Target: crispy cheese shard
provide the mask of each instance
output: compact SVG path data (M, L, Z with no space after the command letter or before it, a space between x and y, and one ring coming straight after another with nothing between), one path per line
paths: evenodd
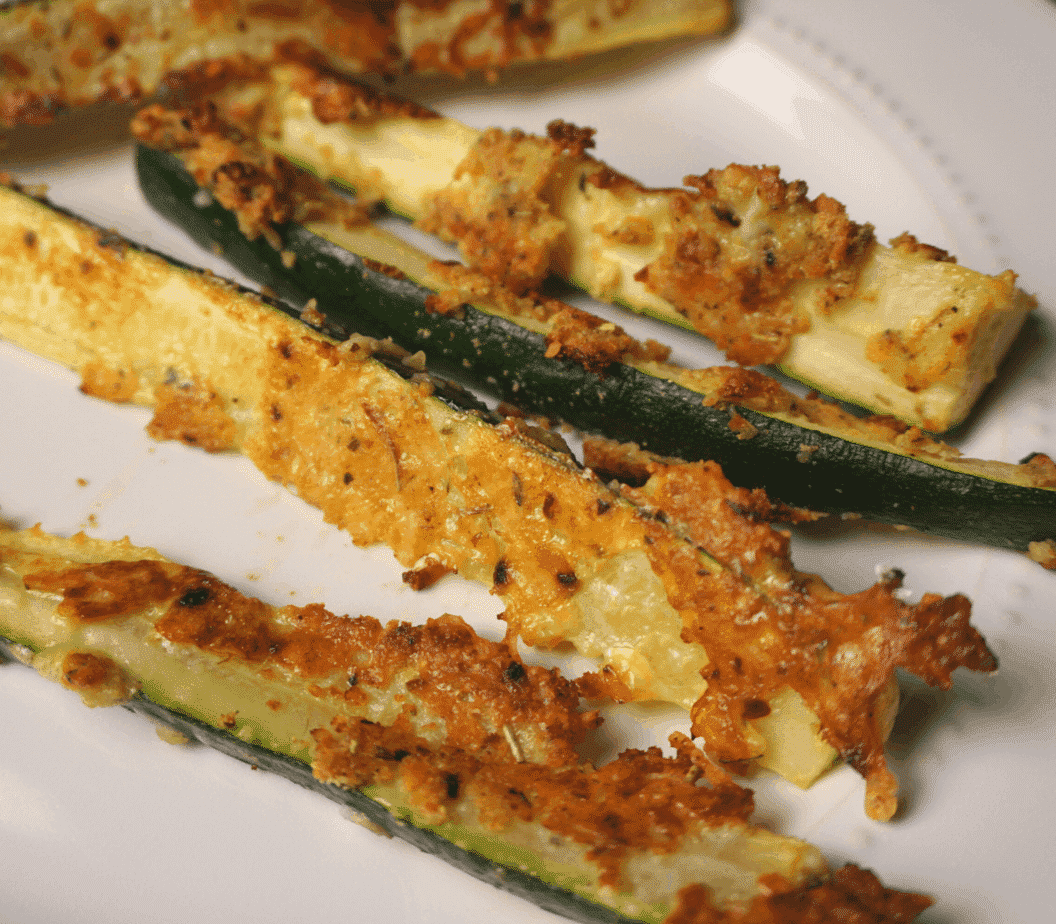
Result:
M771 556L752 575L724 562L692 533L695 527L620 495L512 418L496 425L439 399L435 384L412 365L403 377L383 362L375 344L356 337L339 344L285 313L223 281L170 263L5 185L0 194L0 336L82 374L82 390L153 407L150 434L214 451L239 450L268 477L288 487L362 545L385 543L406 568L428 565L488 585L502 600L509 638L547 647L568 641L611 671L634 697L677 703L693 711L693 730L718 760L740 763L761 761L805 785L841 755L867 776L867 808L872 817L887 818L895 811L897 784L884 762L883 745L894 668L901 665L945 686L957 666L989 671L996 662L969 622L970 603L963 597L927 595L916 606L900 602L887 582L859 597L841 597ZM847 646L829 647L828 633L853 612ZM781 761L786 725L789 736L806 744ZM786 702L785 723L757 724ZM793 656L803 668L786 676L778 666ZM771 666L758 674L737 668L758 659ZM737 654L742 644L757 651L747 662ZM794 628L800 620L813 628L805 637Z
M491 881L535 882L522 891L546 906L591 920L589 911L643 921L781 921L784 903L826 913L869 911L877 921L907 921L931 902L925 897L883 889L872 875L850 866L830 873L816 847L751 824L752 796L703 759L687 739L675 739L677 754L630 750L598 769L578 759L575 749L598 718L581 710L574 686L551 670L524 664L505 644L483 640L456 616L444 616L421 625L333 615L320 605L275 607L243 595L206 571L174 563L150 549L85 537L57 538L36 528L18 532L0 527L0 642L40 673L79 693L89 706L124 704L198 732L207 743L256 763L262 748L295 760L272 765L281 772L302 761L333 799L353 789L369 799L355 801L397 831L417 828L455 846L443 853L451 862L481 871L480 861L465 862L470 850L490 863ZM569 890L587 903L567 903Z
M292 160L386 204L446 240L457 243L468 263L518 291L533 289L550 273L570 280L592 295L703 333L740 365L773 364L819 391L937 433L961 423L989 381L1035 303L1017 287L1011 270L992 276L959 266L948 254L904 234L883 246L869 226L852 221L841 204L824 194L810 199L805 183L782 180L777 167L733 165L686 178L684 189L649 189L591 156L594 132L554 120L545 137L498 129L478 130L318 68L293 65L273 69L265 80L227 90L226 107Z
M0 124L45 123L63 109L103 100L139 100L155 92L171 71L192 68L214 59L236 57L257 61L275 61L290 57L325 61L342 72L395 74L410 71L435 71L458 74L473 70L492 72L518 61L567 59L635 43L714 33L726 27L732 14L730 0L668 0L664 2L593 0L532 0L526 3L467 0L439 3L428 0L385 0L381 2L322 0L286 0L261 4L246 0L93 0L9 3L0 13Z

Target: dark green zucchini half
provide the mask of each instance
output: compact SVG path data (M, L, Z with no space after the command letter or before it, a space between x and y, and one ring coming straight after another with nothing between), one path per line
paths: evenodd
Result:
M772 499L819 512L859 516L867 520L910 527L940 536L1020 551L1056 538L1056 491L1017 484L943 466L792 423L744 407L707 405L699 392L624 364L614 364L601 376L573 361L547 358L545 337L512 321L468 305L456 315L431 312L426 304L434 292L399 274L387 274L372 263L292 222L275 228L283 243L279 250L262 237L250 240L240 232L235 216L206 195L174 155L140 144L136 159L139 182L149 203L203 246L219 250L233 266L292 305L303 306L311 300L333 330L390 338L409 351L425 350L430 367L447 372L526 411L565 421L585 432L633 443L655 454L691 461L714 459L736 486L764 488Z

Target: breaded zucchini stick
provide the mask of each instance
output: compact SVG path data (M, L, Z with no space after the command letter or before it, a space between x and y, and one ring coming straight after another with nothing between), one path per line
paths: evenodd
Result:
M102 100L139 100L155 92L169 72L213 59L237 56L270 62L288 57L324 60L342 72L402 73L408 71L437 71L459 74L472 70L494 71L516 61L566 59L635 43L711 33L724 29L731 17L730 0L633 0L616 4L606 0L532 0L522 3L475 0L441 3L424 0L350 0L283 0L266 4L241 0L93 0L21 1L0 8L0 124L47 123L61 110Z
M729 781L682 740L676 757L663 757L658 748L627 752L598 769L578 760L575 749L597 718L581 711L574 687L554 671L523 664L507 645L483 640L454 615L417 625L335 616L320 605L275 607L245 596L205 571L171 562L151 549L85 537L57 538L36 529L18 532L0 528L0 647L78 694L91 706L125 704L227 753L309 785L366 816L371 823L559 913L585 921L648 921L677 920L780 921L785 904L829 914L869 911L876 921L908 921L931 902L923 896L883 889L871 874L850 866L831 873L815 847L750 824L751 794Z
M592 157L593 131L554 121L545 138L496 129L481 131L320 68L290 64L219 96L228 110L287 157L368 197L377 197L430 232L458 244L467 262L520 292L535 288L550 273L566 278L594 296L703 333L741 365L771 364L822 392L938 433L962 421L987 385L1035 302L1018 288L1011 270L992 277L957 265L946 253L904 234L886 246L876 241L871 226L853 222L839 203L826 195L808 199L806 183L783 181L777 168L734 165L685 179L686 189L649 189Z
M992 671L995 659L970 624L967 599L927 595L915 606L898 601L890 581L858 596L841 597L789 570L770 568L748 577L721 563L677 523L614 493L567 455L538 442L515 419L494 425L439 400L429 377L397 375L359 337L340 344L228 283L167 262L5 185L0 193L0 336L79 372L88 394L154 407L149 433L215 451L238 450L270 478L289 487L362 545L385 543L411 572L453 572L487 585L502 599L510 638L545 647L568 641L609 668L634 698L666 700L693 709L693 730L723 762L786 760L780 771L807 784L840 754L867 778L867 811L885 819L895 811L897 785L882 754L894 668L901 665L932 683L947 685L956 666ZM763 735L756 722L772 713L784 716ZM789 588L776 594L770 581Z

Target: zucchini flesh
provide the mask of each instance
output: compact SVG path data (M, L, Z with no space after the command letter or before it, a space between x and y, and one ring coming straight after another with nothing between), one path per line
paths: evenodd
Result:
M628 752L598 770L580 762L571 748L594 722L578 712L578 696L555 671L522 665L504 644L484 641L453 616L420 626L335 617L318 606L274 608L244 596L206 572L176 565L149 549L77 536L67 541L36 530L0 530L0 644L45 676L79 693L89 706L124 705L196 740L313 789L355 810L371 823L477 876L567 917L590 922L661 921L679 904L682 888L705 884L711 892L705 906L735 914L769 893L767 877L777 877L809 902L815 885L829 873L816 848L750 824L751 794L719 775L700 787L688 751L667 759L656 752ZM555 799L553 781L603 789L623 776L623 795L580 813L578 831L546 806ZM668 843L635 827L636 788L666 801ZM529 820L504 816L490 800L495 782L519 787L534 809ZM882 904L926 907L926 898L881 891ZM340 773L373 744L375 754L359 764L352 784ZM617 830L586 833L604 813Z
M614 5L596 0L540 0L529 4L481 3L432 3L410 0L365 3L324 0L284 0L280 5L234 0L204 4L186 0L95 0L89 4L78 0L22 0L0 9L0 124L47 123L62 109L103 100L137 100L153 94L171 71L206 67L211 59L237 58L242 68L294 54L320 57L339 70L351 72L403 73L410 70L462 74L469 70L495 70L517 61L565 59L635 43L717 32L729 22L731 10L729 0L674 0L661 5L641 3Z
M732 166L685 180L692 189L647 189L588 155L592 132L554 121L546 138L492 129L485 133L312 67L277 67L263 84L238 87L216 97L233 113L248 114L274 149L321 175L388 202L392 208L460 246L467 260L517 287L534 287L549 272L564 277L596 297L708 335L741 364L776 363L783 372L824 393L935 432L947 431L963 420L998 367L1034 303L1015 286L1011 271L992 277L955 265L943 253L904 234L888 248L874 241L870 227L849 221L840 205L825 195L809 201L804 183L785 183L774 168Z
M967 459L913 431L901 433L887 421L861 421L830 406L794 399L759 373L726 371L689 372L657 361L622 358L597 372L577 360L548 355L549 337L479 297L474 305L458 297L458 312L435 311L436 291L447 284L422 255L373 228L345 228L339 217L302 224L287 220L252 240L240 229L238 216L204 193L178 156L154 147L156 137L137 146L137 170L142 190L152 206L206 247L219 248L230 263L295 306L312 302L323 317L341 329L392 338L410 351L425 350L429 363L528 411L565 421L584 431L635 444L655 454L692 461L715 459L732 482L746 488L764 488L771 497L792 506L913 528L949 538L1030 553L1044 563L1056 531L1056 472L1043 456L1018 466ZM370 261L396 264L398 277ZM817 424L796 408L806 408Z
M840 754L867 778L866 809L875 819L892 817L898 784L883 759L896 665L934 684L947 687L957 666L990 672L997 663L969 621L970 603L962 596L926 595L914 606L897 600L895 579L854 595L838 595L816 578L796 572L786 558L763 547L752 574L721 563L678 524L611 491L568 458L532 440L515 420L493 427L434 398L429 380L403 380L372 359L361 337L339 345L221 280L189 271L52 210L11 188L0 187L3 248L0 335L81 372L86 392L113 400L136 401L155 408L148 433L215 450L238 449L269 477L291 488L362 545L384 542L412 573L447 571L484 583L502 598L510 637L545 646L567 641L612 669L623 697L664 699L691 708L692 728L718 760L761 763L807 785Z

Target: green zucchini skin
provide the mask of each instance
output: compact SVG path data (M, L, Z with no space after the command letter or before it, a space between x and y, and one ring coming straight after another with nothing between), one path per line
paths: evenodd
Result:
M826 513L855 515L871 521L907 526L939 536L1024 552L1032 542L1056 539L1056 491L1020 486L951 470L917 459L791 424L743 407L707 407L699 393L618 363L600 377L572 361L545 358L545 338L510 321L467 306L460 317L429 312L425 302L432 292L412 281L390 276L366 264L362 258L292 223L277 228L285 250L296 255L292 268L284 265L281 253L260 237L250 242L239 230L235 216L214 201L200 206L201 189L175 156L138 143L135 157L139 182L150 205L207 249L217 247L232 265L291 304L302 306L312 299L333 330L391 338L407 350L425 350L430 365L529 412L560 419L584 431L635 444L654 453L690 461L715 460L735 486L765 489L773 500ZM752 438L741 438L729 423L736 414L756 429Z
M427 828L418 827L360 791L341 787L315 779L307 763L244 741L229 732L160 705L143 694L139 694L124 706L134 713L145 716L182 734L189 740L197 742L259 769L274 773L360 814L392 837L398 838L480 880L525 899L546 910L582 924L640 924L639 920L630 918L568 890L547 883L514 867L500 865L458 845ZM0 665L7 659L17 660L14 643L0 635Z

